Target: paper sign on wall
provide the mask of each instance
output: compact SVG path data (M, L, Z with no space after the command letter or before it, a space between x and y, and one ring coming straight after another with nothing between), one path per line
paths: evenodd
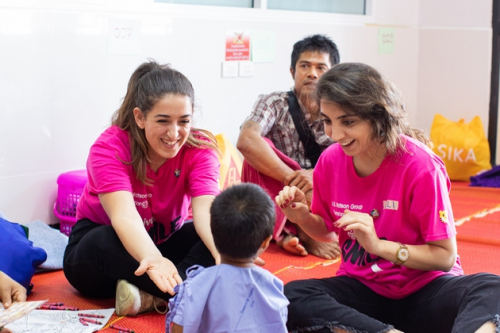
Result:
M237 77L238 73L238 62L222 62L222 77Z
M108 21L108 54L136 55L140 54L141 47L140 38L140 21L132 20L114 19L110 18Z
M275 40L275 33L270 31L252 31L252 41L251 45L252 53L252 62L274 62L276 53Z
M253 76L254 69L253 62L249 61L243 61L239 62L239 72L238 72L240 77L249 77Z
M241 61L250 60L250 31L241 31L227 30L226 33L226 52L225 61Z
M390 54L394 53L395 47L395 35L394 28L388 27L378 28L378 50L379 54Z

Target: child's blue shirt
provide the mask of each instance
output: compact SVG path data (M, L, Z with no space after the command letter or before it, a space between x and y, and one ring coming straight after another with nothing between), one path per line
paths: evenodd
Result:
M286 333L287 309L289 302L283 293L283 282L267 271L259 267L243 268L225 264L204 268L197 266L192 266L188 271L186 280L175 288L176 296L169 301L169 311L167 315L166 332L170 333L170 326L172 322L183 327L183 333L212 332L236 332L240 333L253 332L269 332Z

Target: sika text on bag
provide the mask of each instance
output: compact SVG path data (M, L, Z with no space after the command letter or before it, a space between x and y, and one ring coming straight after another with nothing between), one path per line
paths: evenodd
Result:
M458 122L452 121L439 114L436 114L433 121L430 134L433 145L433 151L444 161L450 180L469 181L470 177L487 170L491 169L489 144L485 135L483 125L479 116L475 116L470 123L465 123L464 119L460 119Z

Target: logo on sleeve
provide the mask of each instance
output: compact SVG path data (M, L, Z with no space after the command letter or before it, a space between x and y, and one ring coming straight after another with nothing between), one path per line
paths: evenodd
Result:
M447 212L445 211L439 211L439 215L441 222L445 223L449 223L448 222Z

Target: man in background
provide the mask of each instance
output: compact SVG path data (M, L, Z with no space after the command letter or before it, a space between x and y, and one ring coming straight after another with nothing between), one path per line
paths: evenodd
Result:
M313 184L312 179L313 170L320 153L334 142L325 134L318 104L314 97L315 86L322 74L339 62L339 54L336 44L325 35L312 35L295 43L292 51L290 72L294 81L294 86L290 92L276 92L259 96L251 113L241 127L237 147L244 157L242 181L255 183L263 187L273 200L284 185L297 186L305 193L309 204L312 197ZM336 259L340 254L338 242L324 243L312 239L299 228L286 219L277 206L277 217L273 237L281 247L294 254L305 255L309 253L325 259Z

